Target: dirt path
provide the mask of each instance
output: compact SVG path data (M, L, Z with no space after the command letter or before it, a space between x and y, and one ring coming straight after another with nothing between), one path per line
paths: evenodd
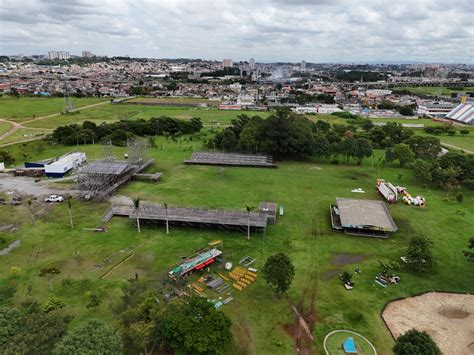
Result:
M111 102L110 101L106 101L81 107L71 110L70 112L74 112L79 111L85 109L92 108L97 106L107 104ZM40 120L51 117L59 116L61 113L62 112L58 113L57 113L44 116L35 118L33 119L22 122L22 125ZM30 128L28 127L23 127L26 128Z

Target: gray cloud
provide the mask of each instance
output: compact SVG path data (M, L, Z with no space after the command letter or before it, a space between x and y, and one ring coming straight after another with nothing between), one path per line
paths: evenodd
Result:
M164 57L199 57L210 59L229 57L240 60L252 57L262 61L298 61L302 59L317 62L340 61L418 60L438 62L473 62L474 25L470 1L428 0L266 0L262 1L244 0L237 2L229 0L115 0L69 0L65 1L47 0L22 0L20 12L17 0L3 0L0 15L0 32L1 52L6 54L25 53L45 53L49 50L67 50L74 54L88 49L98 54Z

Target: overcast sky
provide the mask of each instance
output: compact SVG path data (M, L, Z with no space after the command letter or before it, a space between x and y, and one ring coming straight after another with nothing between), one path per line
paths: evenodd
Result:
M377 61L409 61L474 63L474 17L472 0L238 0L134 0L0 0L0 34L2 54L46 54L48 50L65 50L78 55L84 49L103 55L129 55L135 57L175 58L179 57L213 59L232 58L236 60L247 60L252 57L261 62L278 61L344 62Z

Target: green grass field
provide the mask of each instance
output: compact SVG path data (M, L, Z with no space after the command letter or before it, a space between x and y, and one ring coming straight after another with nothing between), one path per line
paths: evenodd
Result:
M465 86L465 87L457 89L452 90L446 87L394 87L393 90L408 90L414 94L416 94L436 96L440 94L446 96L450 96L451 93L460 92L466 93L467 92L474 92L474 86Z
M63 111L65 104L65 99L61 98L21 97L17 99L11 96L2 96L0 99L0 118L5 118L20 122L33 118L33 116L39 117L60 112ZM106 98L72 98L75 109L76 108L110 100Z
M138 97L126 101L126 103L136 103L161 104L171 105L174 104L181 104L185 105L194 104L192 105L205 104L211 106L216 106L221 103L221 101L205 99L206 98L193 98L171 97Z
M6 122L4 122L0 121L0 136L7 132L8 131L12 128L12 125L10 123Z
M445 193L421 185L414 180L411 171L393 166L376 167L369 158L361 165L336 165L315 161L281 161L278 169L226 168L187 166L181 162L190 156L192 149L189 143L177 144L159 137L150 155L156 159L156 171L164 172L161 183L133 182L120 190L119 194L177 206L220 207L244 210L246 205L257 206L260 201L274 201L285 206L285 216L279 218L277 224L268 227L265 237L256 234L248 241L243 234L214 231L172 228L170 235L166 235L163 227L146 227L138 234L133 222L125 218L114 218L108 225L108 233L94 233L82 229L97 227L108 204L102 203L73 201L74 230L69 228L66 204L51 205L51 211L32 225L27 207L0 206L0 215L4 223L18 223L22 226L16 233L0 235L10 240L22 239L22 247L1 259L0 274L6 283L11 266L19 266L24 270L17 281L19 289L13 302L20 303L27 297L27 285L31 283L33 297L42 303L51 295L47 281L37 275L41 268L55 266L62 270L53 282L53 293L67 302L65 310L75 316L73 326L90 317L96 317L115 322L111 308L118 300L121 285L136 272L143 278L160 279L175 262L215 239L223 239L225 257L235 264L247 254L257 258L254 268L261 269L267 257L277 252L287 252L296 267L296 275L287 297L277 297L260 276L255 283L243 292L234 291L234 301L221 308L232 318L235 341L231 353L236 354L294 353L295 341L289 330L296 320L288 301L301 306L308 312L314 299L314 348L322 354L322 341L329 330L349 329L360 333L371 340L380 354L389 354L394 343L380 316L380 312L387 301L421 292L435 290L463 292L474 292L474 284L467 282L473 266L460 254L474 231L474 192L464 191L464 203L458 203L453 196L446 200ZM400 230L387 240L348 236L335 232L330 228L329 205L337 196L380 200L375 190L375 178L383 178L395 184L404 186L413 194L421 194L427 198L427 208L419 208L400 204L388 206ZM437 266L432 274L419 275L400 270L401 284L383 289L372 282L378 271L378 260L395 261L403 255L409 238L421 233L432 239ZM49 146L45 141L7 147L19 161L47 158L71 151L75 147ZM61 286L61 279L67 277L79 278L88 277L94 282L92 286L105 300L96 310L86 309L84 292L75 292ZM106 269L93 266L113 253L133 246L135 256L115 270L104 281L98 278ZM360 266L362 273L353 277L357 287L348 293L336 277L343 269L351 271ZM364 259L356 264L341 265L333 258L340 254L360 255ZM79 147L92 159L100 157L102 146ZM350 193L351 189L361 187L366 194ZM123 149L114 147L113 152L120 158L123 154ZM354 321L353 312L360 312L363 316Z

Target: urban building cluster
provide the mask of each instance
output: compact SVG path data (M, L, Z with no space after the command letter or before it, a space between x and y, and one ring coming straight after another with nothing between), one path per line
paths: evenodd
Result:
M90 51L84 50L81 56L74 56L65 51L50 51L47 56L17 57L0 57L0 93L18 95L63 96L96 96L127 97L141 95L156 97L164 96L208 99L217 102L218 108L224 110L239 110L243 109L264 110L275 107L286 106L299 113L317 113L328 114L340 111L347 111L353 114L369 117L428 117L438 119L444 118L460 104L470 105L474 92L474 66L462 64L390 64L317 64L304 61L297 63L261 63L252 58L247 61L238 61L228 58L218 61L195 59L151 59L120 57L109 58L96 56ZM464 109L468 116L472 115L472 110Z

